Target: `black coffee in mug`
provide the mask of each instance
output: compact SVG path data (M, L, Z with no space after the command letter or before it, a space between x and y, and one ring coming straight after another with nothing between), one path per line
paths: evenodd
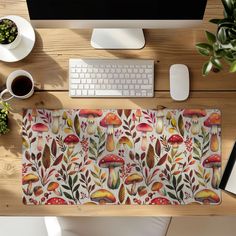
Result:
M18 96L24 96L26 95L32 90L33 84L31 80L31 79L24 75L20 75L18 76L12 81L11 88L13 93Z

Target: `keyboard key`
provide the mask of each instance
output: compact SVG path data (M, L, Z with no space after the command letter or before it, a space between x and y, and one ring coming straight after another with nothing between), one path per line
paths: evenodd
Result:
M96 93L95 94L98 96L122 96L122 91L116 90L98 90L94 92Z
M70 90L70 92L71 96L75 96L76 92L76 90Z
M76 94L77 96L81 96L82 92L81 90L76 90Z
M128 90L124 90L123 93L124 96L129 96L129 91Z
M95 93L95 91L93 90L88 90L88 94L89 96L93 96Z
M78 85L76 84L71 84L71 88L73 89L77 89Z
M79 78L79 74L75 73L72 73L71 76L71 78Z
M83 96L86 96L87 94L87 90L83 90L82 93Z
M146 89L147 90L152 89L152 85L141 85L141 89Z

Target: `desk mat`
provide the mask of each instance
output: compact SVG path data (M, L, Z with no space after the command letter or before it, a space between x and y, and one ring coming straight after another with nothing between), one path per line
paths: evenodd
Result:
M67 109L59 110L35 109L28 109L23 111L23 123L22 127L23 149L22 176L23 204L43 204L49 205L68 204L132 204L163 205L172 204L176 205L183 204L211 204L216 205L221 202L221 194L219 189L221 161L221 115L218 109L196 109L132 110Z

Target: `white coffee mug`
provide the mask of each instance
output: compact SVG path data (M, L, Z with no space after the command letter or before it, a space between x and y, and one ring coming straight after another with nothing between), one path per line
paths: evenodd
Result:
M25 99L28 98L33 95L34 91L34 83L32 75L28 72L24 70L15 70L17 71L13 71L8 77L6 81L6 89L1 92L0 96L0 100L5 101L7 101L13 98L13 97L21 99ZM19 95L15 94L13 90L12 89L12 85L15 79L19 79L20 76L24 76L28 78L31 82L32 83L32 87L27 93L23 95ZM7 98L4 98L4 95L7 93L9 93L11 96Z

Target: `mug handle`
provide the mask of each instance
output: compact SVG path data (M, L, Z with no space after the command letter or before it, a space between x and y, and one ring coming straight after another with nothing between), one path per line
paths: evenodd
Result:
M7 89L3 90L0 94L0 100L4 101L8 101L14 97L12 94L11 97L7 98L3 99L5 98L3 98L4 94L9 93L11 93L7 90L9 89Z

